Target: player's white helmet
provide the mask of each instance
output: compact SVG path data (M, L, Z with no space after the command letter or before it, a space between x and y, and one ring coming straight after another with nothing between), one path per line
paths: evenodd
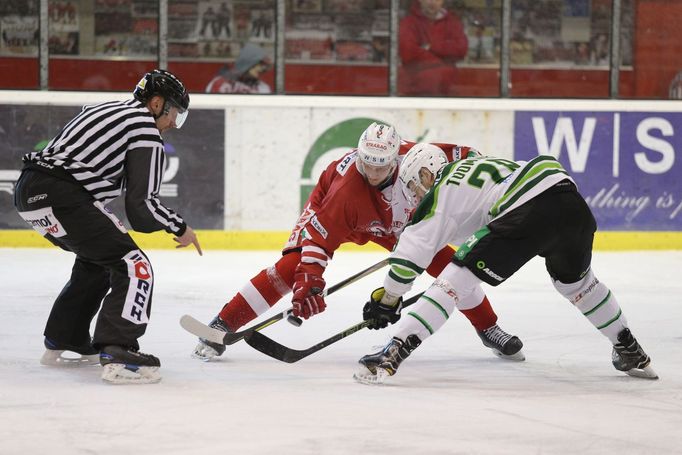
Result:
M373 166L384 166L395 163L400 149L400 138L394 127L387 125L374 122L364 131L359 140L357 149L359 158L362 163Z
M427 143L417 143L410 149L401 162L399 173L399 179L402 185L404 193L411 201L414 206L419 202L415 191L409 188L409 182L414 182L414 188L421 188L425 193L427 190L422 184L420 174L420 169L425 168L435 176L440 169L448 163L447 157L443 150L433 144Z

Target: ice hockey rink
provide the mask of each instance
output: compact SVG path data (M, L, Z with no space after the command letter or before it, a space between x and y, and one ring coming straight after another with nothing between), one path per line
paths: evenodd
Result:
M179 326L178 320L185 312L206 321L257 271L275 261L279 252L207 251L202 258L192 251L147 251L155 270L155 292L151 323L141 342L142 350L161 357L163 380L155 385L113 386L101 382L99 367L60 369L41 366L42 332L52 302L67 279L74 256L53 248L37 249L0 249L1 308L0 312L0 454L265 454L682 454L682 279L682 252L597 252L592 263L597 276L613 290L628 318L631 329L650 356L660 381L631 378L612 368L610 343L554 290L540 260L535 259L500 288L485 288L500 318L499 325L523 339L527 361L516 363L495 358L482 344L464 317L457 313L402 364L398 374L379 387L358 384L351 378L358 358L386 344L392 330L376 331L363 330L295 364L284 364L257 352L243 342L230 346L220 361L204 363L189 357L196 340ZM383 270L329 296L327 310L297 328L283 321L262 332L293 348L304 349L361 320L361 308L370 291L383 283ZM326 274L328 286L384 258L380 253L337 252ZM414 291L422 290L431 280L421 277ZM289 303L283 300L276 309L284 310Z

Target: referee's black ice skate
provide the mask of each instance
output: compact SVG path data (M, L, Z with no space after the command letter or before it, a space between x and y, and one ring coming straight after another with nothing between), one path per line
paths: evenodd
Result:
M480 337L484 345L492 350L494 354L504 359L519 361L525 361L525 356L522 350L523 344L521 340L516 336L511 335L507 333L496 324L491 327L481 331L477 331L478 336Z
M143 384L160 382L161 378L159 371L160 364L160 360L156 357L150 354L142 353L135 349L112 345L103 348L100 353L100 362L103 367L102 379L107 382L114 384Z
M382 350L376 353L363 356L359 361L360 367L353 377L359 382L367 384L378 384L383 383L386 377L391 376L395 374L399 366L410 354L415 349L422 343L417 335L412 334L408 336L404 342L395 336Z
M205 361L209 361L215 357L221 356L226 351L226 346L222 344L212 342L202 338L199 338L199 342L192 353L192 357ZM229 332L230 331L225 322L218 315L209 323L209 327L225 332Z
M622 371L631 376L648 379L658 379L658 376L650 365L651 359L643 350L628 328L624 328L618 335L618 343L614 345L612 355L612 361L613 365L617 370Z
M99 351L93 347L91 341L79 346L64 343L60 343L45 336L44 343L46 350L40 360L41 365L54 366L64 366L69 367L87 365L99 365ZM72 355L64 352L73 353Z

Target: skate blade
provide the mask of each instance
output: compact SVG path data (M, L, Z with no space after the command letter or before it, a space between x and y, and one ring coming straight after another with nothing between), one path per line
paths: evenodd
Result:
M659 379L657 374L649 364L645 367L640 369L635 368L627 371L625 373L630 376L645 379L649 379L654 380Z
M99 354L87 355L82 355L74 352L62 350L51 350L47 349L40 360L41 365L71 368L76 367L94 365L100 365ZM67 352L73 355L73 357L63 354Z
M522 350L520 350L514 354L508 355L507 355L496 349L492 348L491 347L492 352L497 356L503 359L513 361L525 361L525 355Z
M361 366L354 374L353 377L357 382L368 385L379 385L383 384L385 380L390 374L385 370L381 368L376 368L376 374L374 374L365 367Z
M112 363L113 364L108 364L103 367L102 378L105 382L116 385L121 384L148 384L157 383L162 379L157 367L132 367L135 369L131 369L124 364L120 364Z

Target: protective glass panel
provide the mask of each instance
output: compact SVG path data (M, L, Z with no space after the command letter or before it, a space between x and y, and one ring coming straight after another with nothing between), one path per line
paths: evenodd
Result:
M0 89L34 89L39 87L39 63L38 59L39 43L39 0L14 0L0 2Z
M169 69L180 76L191 92L258 94L272 93L274 86L274 59L276 32L276 0L169 0L168 51Z
M609 98L610 76L609 64L611 56L612 0L512 0L510 53L511 63L511 84L510 95L516 97ZM632 42L624 39L621 51L624 72L631 70ZM632 0L622 0L623 16L632 17ZM631 21L623 21L622 37L631 36Z
M286 93L344 94L381 95L388 94L389 15L390 0L287 0L286 5L285 55L286 65L285 88Z
M402 0L401 4L399 30L398 94L408 96L499 96L499 77L501 14L501 0Z
M91 90L132 90L140 76L157 66L158 52L158 0L48 0L49 56L49 88L58 89Z

